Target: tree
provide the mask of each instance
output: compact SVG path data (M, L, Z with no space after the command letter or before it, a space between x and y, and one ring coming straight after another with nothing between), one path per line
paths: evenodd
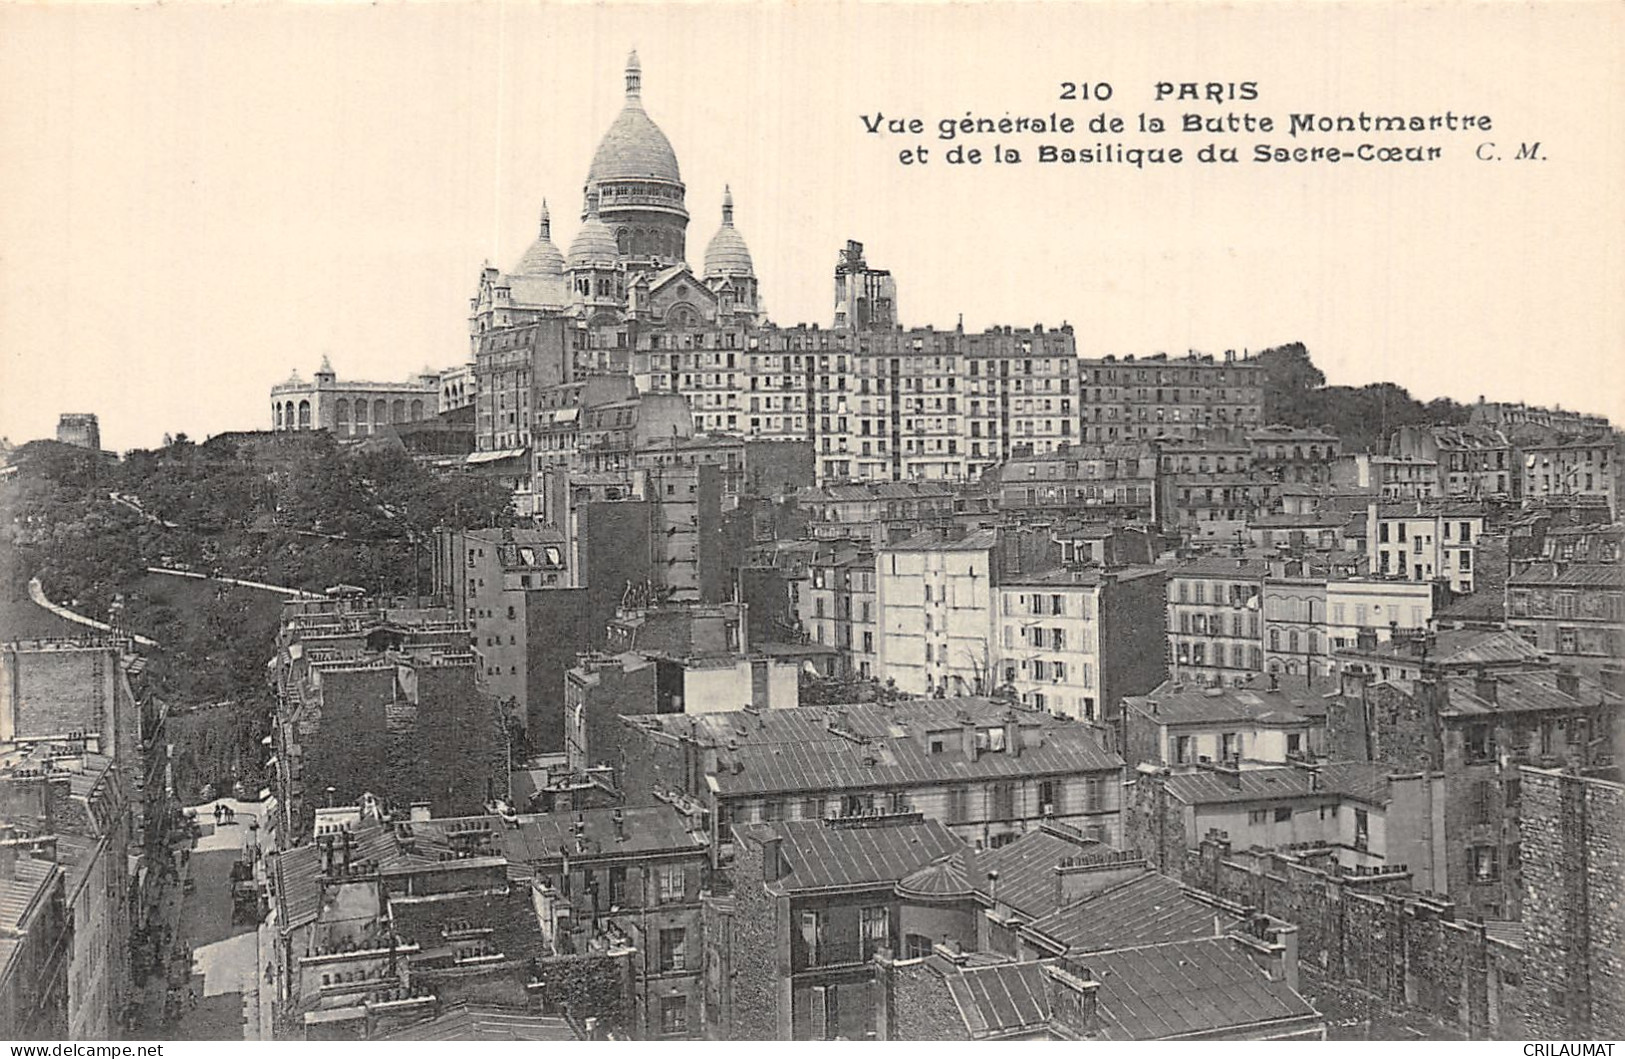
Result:
M1312 425L1306 418L1319 412L1317 392L1325 386L1325 376L1313 363L1305 346L1300 341L1265 350L1255 356L1265 374L1265 416L1267 422L1294 425Z

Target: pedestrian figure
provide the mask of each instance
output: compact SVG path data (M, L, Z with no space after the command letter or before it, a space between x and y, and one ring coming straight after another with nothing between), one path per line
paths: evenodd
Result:
M221 823L224 813L224 806L217 804L214 809L214 815L217 822L217 827Z

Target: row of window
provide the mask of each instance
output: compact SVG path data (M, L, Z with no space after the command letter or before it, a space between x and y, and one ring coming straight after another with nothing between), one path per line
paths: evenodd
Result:
M1178 611L1178 632L1184 635L1213 636L1229 636L1235 638L1257 639L1259 635L1259 615L1255 612L1231 612L1227 623L1225 614L1182 611Z

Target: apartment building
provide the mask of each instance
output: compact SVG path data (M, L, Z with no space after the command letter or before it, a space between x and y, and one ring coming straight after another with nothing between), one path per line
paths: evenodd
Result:
M1374 503L1368 506L1366 544L1371 574L1420 582L1443 581L1457 594L1471 594L1477 574L1477 548L1484 535L1486 514L1482 507L1458 503L1427 503L1419 502L1403 504Z
M1209 556L1168 569L1166 638L1168 642L1170 678L1188 683L1206 685L1243 684L1263 673L1262 605L1264 582L1273 570L1269 561L1255 558Z
M628 804L687 799L712 813L719 859L731 856L727 825L755 821L810 820L903 812L922 812L977 848L997 848L1049 819L1072 825L1104 842L1115 841L1121 764L1107 730L1011 706L997 699L915 700L787 710L755 710L682 717L662 715L626 718L624 786Z
M1395 456L1434 461L1437 467L1441 495L1449 498L1472 499L1495 497L1516 498L1523 483L1522 475L1515 462L1517 453L1506 434L1494 427L1471 424L1464 426L1406 426L1396 432L1390 449Z
M902 940L903 902L896 891L900 881L940 859L960 854L964 845L943 825L909 813L886 818L762 822L735 825L731 844L740 851L733 869L733 914L731 918L732 1037L744 1040L874 1040L877 1010L883 1003L876 990L874 955L890 953Z
M877 622L876 561L873 552L837 548L829 556L816 559L810 567L810 581L807 593L807 610L801 621L813 644L832 646L837 653L837 676L871 678L877 673Z
M1246 439L1253 467L1271 480L1282 483L1307 484L1329 484L1331 480L1331 467L1341 454L1341 441L1337 436L1323 430L1273 425L1246 432Z
M1001 687L1011 688L1027 708L1099 723L1110 723L1123 696L1142 693L1162 681L1167 671L1163 652L1145 650L1145 643L1159 640L1163 626L1166 588L1164 571L1153 567L1109 569L1059 568L1035 575L1014 577L997 587L997 677Z
M1195 686L1169 681L1144 694L1124 698L1120 726L1123 754L1128 767L1150 764L1180 772L1191 771L1204 762L1229 763L1248 768L1311 760L1324 754L1325 699L1337 690L1334 683L1273 674L1257 688Z
M1374 634L1377 642L1388 642L1394 630L1424 631L1433 617L1434 587L1426 582L1387 580L1371 578L1342 578L1328 581L1326 590L1327 636L1332 651L1356 645L1361 629Z
M1329 753L1337 759L1378 762L1391 769L1442 774L1443 789L1438 824L1445 839L1443 889L1459 906L1487 919L1518 919L1523 897L1519 818L1521 793L1518 765L1552 768L1571 766L1582 772L1600 767L1612 756L1625 703L1625 683L1618 668L1601 669L1601 679L1545 666L1528 669L1486 669L1469 674L1431 674L1414 681L1380 680L1364 665L1350 665L1342 670L1339 694L1328 700L1327 737Z
M954 540L926 532L877 552L878 674L908 694L925 695L940 690L952 695L985 694L992 692L997 658L994 598L999 580L1000 531L987 528Z
M1021 455L1006 461L988 472L984 479L995 493L999 509L1006 512L1058 514L1068 512L1106 519L1151 521L1156 515L1157 457L1150 442L1123 441L1065 446L1040 455Z
M1520 440L1517 446L1524 462L1522 492L1525 501L1583 498L1594 498L1605 501L1613 514L1618 515L1618 441L1615 435L1605 433L1579 437L1558 435L1549 435L1538 440Z

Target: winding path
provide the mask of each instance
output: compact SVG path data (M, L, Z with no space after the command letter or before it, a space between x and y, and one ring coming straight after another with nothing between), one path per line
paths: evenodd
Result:
M30 579L28 586L29 596L34 603L60 618L75 624L100 631L110 633L114 631L110 625L80 614L53 602L46 597L38 576ZM139 645L147 647L156 647L160 646L156 641L138 634L131 634L134 641Z

